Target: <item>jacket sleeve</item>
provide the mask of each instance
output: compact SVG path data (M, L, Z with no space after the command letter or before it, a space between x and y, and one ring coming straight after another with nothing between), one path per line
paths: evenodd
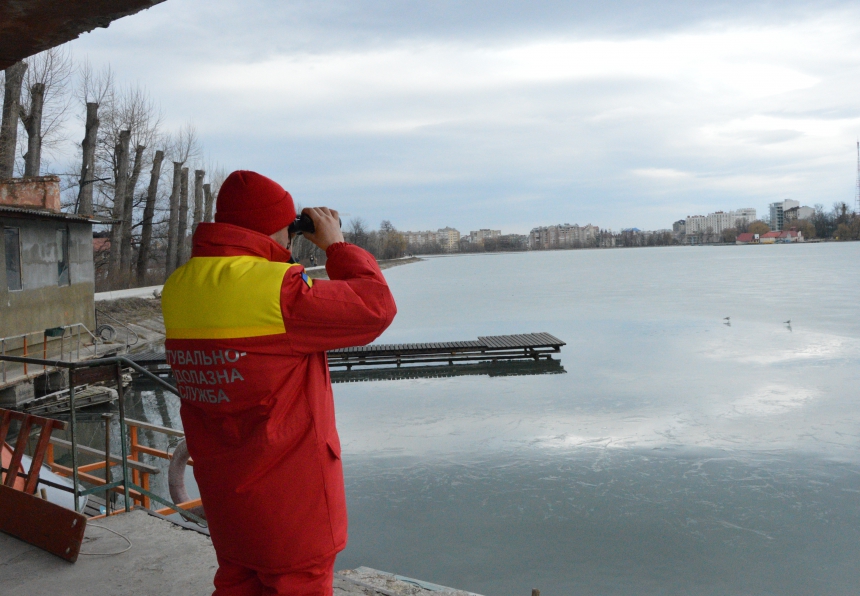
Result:
M326 267L330 280L314 280L309 287L303 267L290 267L285 275L281 290L281 308L290 345L293 352L307 354L345 347L364 345L373 341L390 325L396 313L395 302L381 271L372 255L357 246L345 243L337 243L328 247Z

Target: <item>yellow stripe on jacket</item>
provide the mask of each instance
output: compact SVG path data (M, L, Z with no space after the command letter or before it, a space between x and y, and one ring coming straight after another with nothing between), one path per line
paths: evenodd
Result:
M272 262L260 257L246 256L229 257L195 257L174 272L163 286L162 305L167 339L226 339L256 337L286 333L280 301L282 283L287 270L296 264Z

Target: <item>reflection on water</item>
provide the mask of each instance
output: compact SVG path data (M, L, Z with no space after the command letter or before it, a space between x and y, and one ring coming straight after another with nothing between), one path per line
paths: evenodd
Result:
M461 376L484 376L493 377L526 376L549 374L564 374L565 371L559 360L549 359L536 361L509 361L466 363L454 365L437 365L369 368L346 370L333 370L330 374L332 383L343 383L390 380L446 378Z
M422 379L339 385L335 389L350 509L350 541L337 566L367 565L491 595L513 596L538 586L544 594L855 594L860 572L856 561L860 546L860 412L860 318L855 315L860 286L860 243L798 246L580 251L441 258L385 271L398 300L399 316L380 342L442 341L461 336L549 331L568 343L559 356L567 374L526 377Z
M857 466L808 458L762 453L739 455L721 452L616 450L588 448L564 453L533 450L425 461L415 457L349 461L350 546L339 558L338 567L349 568L360 564L389 569L414 577L444 579L466 589L493 595L528 594L531 587L540 586L542 594L686 595L771 594L806 596L813 594L856 594L860 573L857 556L860 540L859 479Z

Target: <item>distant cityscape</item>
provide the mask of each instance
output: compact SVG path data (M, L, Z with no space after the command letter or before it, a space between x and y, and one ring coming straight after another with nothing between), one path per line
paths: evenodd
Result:
M465 234L454 228L447 227L436 230L402 232L407 253L416 254L526 250L542 250L676 245L781 243L828 239L840 239L838 231L842 230L842 239L856 239L857 216L843 203L834 205L832 212L825 212L821 204L814 207L801 205L799 201L787 199L769 204L767 214L759 220L756 208L748 207L725 211L717 211L704 215L690 215L673 223L671 229L645 230L631 228L614 231L590 224L582 225L566 223L535 227L528 235L516 234L503 234L501 230L481 229Z

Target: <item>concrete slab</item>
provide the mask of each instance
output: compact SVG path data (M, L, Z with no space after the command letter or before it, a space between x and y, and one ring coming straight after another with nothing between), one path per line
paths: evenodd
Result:
M93 298L96 302L108 300L113 300L125 298L148 298L146 299L159 298L163 289L163 285L152 286L122 290L109 291L96 293Z
M88 523L78 563L72 564L5 534L0 534L0 573L4 593L38 594L72 596L152 594L167 596L207 596L212 593L212 582L217 564L210 538L190 530L185 530L140 510ZM126 536L133 544L127 551L111 556L83 553L119 553L129 546L123 538L97 526L102 526Z
M209 596L213 590L212 582L217 566L216 556L209 537L196 531L185 529L139 509L88 523L79 559L72 564L10 536L0 533L0 583L3 593L11 593L68 596L123 596L157 594L161 596ZM362 567L358 569L339 572L334 579L334 596L474 596L467 593Z

